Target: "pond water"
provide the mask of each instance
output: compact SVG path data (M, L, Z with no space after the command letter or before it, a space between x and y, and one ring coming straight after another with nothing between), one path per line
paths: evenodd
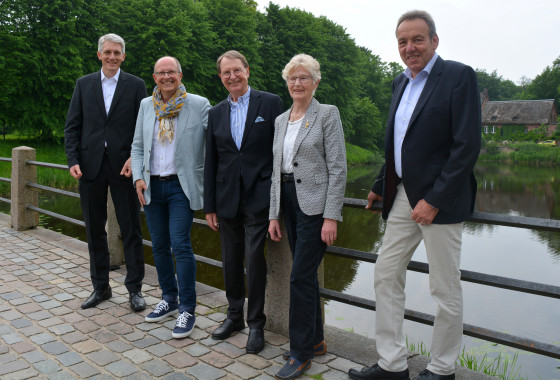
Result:
M560 286L560 233L542 232L517 228L465 223L463 238L462 269ZM488 328L560 346L560 300L467 283L463 283L465 323ZM476 174L479 185L476 207L477 211L554 219L560 219L560 168L477 164ZM364 298L374 299L373 284L374 264L359 262L327 255L325 259L325 287ZM335 245L376 253L380 248L385 226L379 215L358 209L344 208L344 223L339 225L339 238ZM485 354L494 358L499 352L511 358L518 351L520 375L530 379L560 379L560 361L466 337L463 345L481 358ZM325 305L325 323L348 330L374 338L375 313L329 300ZM427 275L413 272L407 274L407 308L431 314L435 314L435 305L429 293ZM368 166L349 169L346 196L362 199L366 197L379 166ZM221 261L219 235L204 227L194 225L192 232L193 248L197 254ZM40 197L40 207L79 219L81 215L79 200L42 193ZM405 320L405 331L410 341L430 345L432 327ZM41 225L85 241L84 229L41 215ZM224 289L221 270L199 262L197 270L197 280ZM412 260L427 262L424 247L421 243ZM0 201L0 212L9 212L9 207ZM153 263L150 250L146 247L146 260ZM5 185L3 192L0 186L0 196L7 197ZM202 212L197 212L194 217L204 219ZM144 227L144 238L149 239L149 232Z

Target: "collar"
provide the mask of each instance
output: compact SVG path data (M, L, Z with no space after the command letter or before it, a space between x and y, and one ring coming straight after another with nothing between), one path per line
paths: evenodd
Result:
M238 105L246 105L249 101L251 91L251 87L249 86L247 91L245 94L238 98L238 102L233 102L231 95L230 93L228 96L228 98L227 98L230 105L230 106L234 107Z
M119 68L116 74L112 77L111 78L107 78L104 74L103 70L102 69L100 70L101 74L101 81L103 82L105 80L110 80L114 79L118 82L119 77L120 73L120 68Z
M421 74L426 76L427 77L430 73L438 57L439 57L436 51L434 51L434 55L428 63L424 68L418 75L422 73L427 73L425 74ZM411 70L407 67L404 73L407 78L412 81L413 79L412 75Z

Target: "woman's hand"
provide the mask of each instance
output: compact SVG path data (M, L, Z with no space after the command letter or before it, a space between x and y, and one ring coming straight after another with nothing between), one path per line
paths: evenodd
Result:
M271 219L269 225L268 231L270 238L274 241L278 242L282 239L282 234L280 225L279 220L275 219Z
M321 240L329 246L331 246L336 239L337 237L337 221L332 219L325 218L324 221L321 232Z

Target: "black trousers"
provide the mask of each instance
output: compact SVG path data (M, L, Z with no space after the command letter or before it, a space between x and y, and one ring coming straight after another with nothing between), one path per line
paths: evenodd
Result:
M233 218L219 218L221 247L225 288L229 306L227 316L234 321L243 321L243 310L246 293L248 298L247 323L251 329L255 328L263 329L266 321L264 310L266 282L266 263L264 253L264 247L269 224L268 217L268 208L256 213L248 210L242 202L238 209L237 215ZM247 287L245 287L244 268L244 261L246 266Z
M105 227L107 219L107 190L110 189L115 208L117 220L120 227L127 272L125 280L125 285L130 293L140 291L145 272L144 267L144 260L139 212L140 207L136 192L133 187L131 178L121 176L115 177L111 169L108 157L104 155L100 171L96 178L92 181L80 180L79 185L80 198L83 216L86 226L86 231L90 261L90 272L94 290L101 291L109 285L110 258Z
M324 220L322 215L306 215L300 208L296 193L295 182L281 182L281 208L284 215L285 226L293 259L290 281L289 332L290 340L290 349L292 356L303 361L314 357L314 346L324 340L324 335L318 277L317 272L326 250L326 245L321 239L321 232Z

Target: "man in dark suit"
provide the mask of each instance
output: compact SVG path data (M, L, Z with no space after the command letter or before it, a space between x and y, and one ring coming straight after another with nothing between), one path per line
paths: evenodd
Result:
M226 320L213 332L212 337L219 340L228 338L233 332L241 330L245 327L243 310L245 298L244 260L246 266L248 303L247 320L250 330L246 348L247 353L259 353L264 347L264 327L266 320L264 309L266 278L266 265L264 255L264 247L268 225L268 216L272 168L272 149L275 118L283 112L280 98L276 95L251 89L248 84L249 66L244 56L236 51L228 51L217 59L218 74L229 93L228 97L209 111L204 180L204 210L209 227L220 233L224 278L227 298L229 305Z
M102 64L102 70L78 79L70 104L65 127L65 147L70 174L79 181L80 201L85 222L90 260L90 270L94 291L82 305L83 309L93 307L112 296L109 280L110 257L105 228L107 217L107 190L110 188L122 237L127 271L125 284L129 292L130 305L133 310L138 311L144 310L146 305L141 293L141 288L144 275L144 263L139 214L139 203L130 178L130 151L135 129L136 120L141 100L147 96L144 80L119 70L125 56L125 44L122 38L114 34L106 34L99 39L97 55Z
M480 149L481 129L480 105L475 72L469 67L457 62L443 60L435 52L439 42L432 17L424 11L411 11L402 15L398 22L396 32L400 55L407 69L393 81L393 94L386 134L385 153L386 161L369 194L367 208L371 209L373 201L383 201L382 217L388 219L384 240L375 268L374 281L376 297L376 345L380 360L376 365L359 370L351 369L348 375L353 379L365 380L386 379L408 379L407 348L402 330L405 301L404 291L407 265L420 242L424 240L429 264L430 291L437 305L431 348L431 363L415 380L455 379L455 363L462 343L462 295L459 270L461 247L462 223L473 211L476 192L476 182L473 171Z

